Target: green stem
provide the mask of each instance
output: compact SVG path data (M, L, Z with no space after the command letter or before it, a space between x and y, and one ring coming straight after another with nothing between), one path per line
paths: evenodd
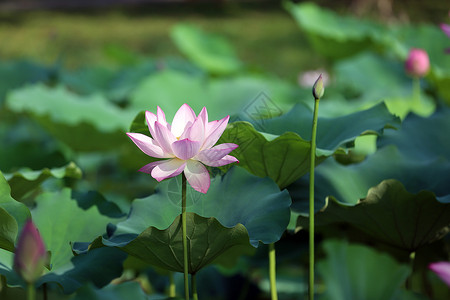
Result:
M196 275L194 274L192 274L191 278L192 288L193 298L194 300L198 300L197 288L196 279Z
M35 300L36 298L36 292L34 283L28 283L27 290L27 300Z
M271 299L273 300L277 300L278 298L277 294L276 279L276 258L275 245L276 244L273 243L269 244L269 273L270 283Z
M172 298L176 297L176 287L175 285L173 272L170 272L169 270L169 297L173 297Z
M312 128L311 142L310 163L310 174L309 197L309 286L309 300L314 300L314 173L315 163L316 141L317 124L318 114L318 108L320 99L315 99L314 112Z
M421 88L420 87L420 78L418 77L414 77L413 80L413 101L418 104L419 103L420 103Z
M186 178L184 174L182 176L182 227L183 241L184 263L184 280L185 300L189 300L189 288L188 267L188 257L187 236L187 231L186 210Z

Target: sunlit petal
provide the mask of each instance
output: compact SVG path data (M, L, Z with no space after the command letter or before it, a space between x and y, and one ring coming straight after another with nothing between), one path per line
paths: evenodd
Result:
M183 133L185 130L187 125L191 125L194 121L196 117L195 113L189 105L185 104L184 103L176 113L173 119L171 130L174 136L176 137L180 137Z
M215 145L222 134L226 128L227 125L229 120L229 116L227 116L211 126L208 126L208 132L207 132L205 137L205 141L202 147L202 149L207 149Z
M197 191L202 193L206 193L210 186L210 177L208 172L205 166L199 162L194 160L188 160L184 169L184 173L189 184Z
M136 144L138 148L146 154L152 157L161 158L167 158L172 156L166 153L165 153L159 145L155 143L155 141L151 138L145 135L138 133L127 133L131 140Z

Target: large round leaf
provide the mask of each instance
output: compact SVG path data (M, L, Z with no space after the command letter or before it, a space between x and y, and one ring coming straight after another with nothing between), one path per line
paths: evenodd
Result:
M297 134L293 132L287 132L279 136L270 136L264 135L256 130L250 123L244 122L235 122L229 125L220 139L218 143L234 143L240 146L230 154L238 158L240 166L261 177L269 177L275 181L280 188L284 188L297 179L309 172L310 164L309 158L310 148L310 143L302 138ZM327 157L323 156L316 156L316 166Z
M354 244L349 244L344 241L329 240L324 242L323 247L326 254L326 258L318 262L317 269L324 281L326 288L326 292L318 299L327 300L340 300L355 299L376 300L383 299L390 300L399 299L397 294L401 292L400 288L410 272L410 268L406 265L401 265L393 258L386 254L378 252L366 246Z
M223 118L227 114L237 116L242 119L254 114L257 119L261 117L255 107L262 108L265 115L270 108L272 115L279 115L290 108L299 98L298 90L289 84L276 78L266 78L259 76L240 76L229 78L210 78L188 74L184 72L173 70L164 70L148 77L141 82L131 95L130 110L137 112L143 110L155 111L158 105L163 109L169 122L182 104L187 103L198 113L206 105L210 120Z
M50 192L42 194L36 198L37 207L32 210L33 220L43 239L46 247L51 253L50 270L38 280L37 284L50 283L58 283L66 293L71 293L81 286L86 282L92 282L99 286L103 286L115 277L120 276L122 269L122 263L126 256L123 252L116 249L99 249L90 253L73 257L72 249L70 244L76 241L88 241L105 232L106 224L116 221L101 215L95 207L85 211L77 206L77 202L71 199L71 192L68 188L58 192ZM16 285L23 283L12 270L12 260L5 261L1 260L0 273L6 275L9 284ZM3 253L1 257L7 258L7 254Z
M0 216L1 214L0 223L0 248L5 249L9 251L14 251L14 246L17 235L19 231L22 227L27 219L31 216L28 208L24 204L19 202L15 200L11 197L11 190L9 185L2 173L0 171Z
M226 40L219 36L209 34L192 25L186 24L179 24L172 28L171 37L181 52L187 56L191 60L202 68L214 74L227 74L235 72L241 68L242 64L236 56L232 47Z
M261 177L268 176L274 180L282 189L309 172L309 162L310 144L309 140L311 135L312 113L309 107L304 104L297 104L292 110L283 116L261 121L259 125L270 135L264 135L249 124L244 122L235 122L229 125L219 141L220 143L231 142L240 146L231 153L238 158L242 166L254 174ZM394 127L399 125L399 119L389 113L384 104L380 103L372 108L345 116L333 118L319 118L317 137L316 164L321 163L326 157L336 153L343 153L340 148L345 148L359 136L365 134L381 134L386 127Z
M34 189L47 179L51 177L57 178L59 179L67 177L81 179L81 170L73 163L69 163L68 165L58 168L54 168L50 169L46 168L41 170L36 170L22 169L13 173L4 175L8 182L11 188L11 194L15 199L19 199L26 195L26 194Z
M400 182L393 180L385 180L375 187L371 188L366 197L353 206L341 203L331 196L328 205L323 211L316 214L315 223L317 227L340 223L348 224L368 234L377 240L409 252L414 252L419 248L440 238L449 231L450 217L450 203L443 203L438 201L433 193L426 191L422 191L416 194L409 193ZM308 226L308 218L300 216L297 221L297 226L303 228Z
M284 231L289 221L289 209L291 201L287 191L280 191L276 184L268 178L260 178L250 174L242 168L234 167L223 176L217 176L212 180L210 188L206 194L202 194L188 187L187 212L193 212L204 217L214 217L223 225L227 227L233 227L239 224L243 224L249 233L251 243L255 248L260 241L266 244L276 242ZM159 229L166 229L181 212L181 178L176 178L164 181L159 184L157 192L149 197L135 200L132 205L131 212L127 220L118 224L116 234L131 233L139 234L151 225Z
M380 39L387 39L386 34L387 30L383 29L381 25L365 20L357 19L353 17L337 15L337 13L324 9L313 3L303 3L295 4L285 1L285 8L291 13L298 24L306 33L309 40L316 51L328 57L335 58L340 58L350 56L374 45L374 42Z
M49 132L59 140L69 145L72 149L85 151L100 150L109 150L113 148L126 143L126 137L123 133L126 129L134 114L121 109L109 102L102 95L95 95L82 97L67 91L64 87L49 88L41 84L30 86L9 93L6 102L7 107L11 110L17 113L26 113L30 115L38 122Z
M249 237L246 229L241 223L231 228L224 227L214 218L205 218L193 213L187 213L187 232L189 264L189 273L194 274L207 265L211 263L218 263L227 266L232 266L240 255L246 254L249 255L254 252L254 248L249 244ZM154 227L149 227L129 243L120 248L131 255L140 259L145 262L170 271L183 272L183 246L181 222L180 214L166 230L159 230ZM107 245L116 246L113 242L114 238L110 242L106 242Z
M195 273L207 264L214 262L226 265L232 264L239 255L251 253L259 242L268 243L273 243L280 239L289 222L290 214L290 198L286 191L280 191L277 185L268 178L261 178L251 175L245 169L233 167L223 177L218 176L213 179L207 194L201 194L189 187L187 195L188 226L188 234L190 242L190 272ZM179 218L181 211L181 179L178 177L161 182L156 193L149 197L135 200L132 205L131 211L127 220L118 224L113 236L107 240L103 240L103 244L118 247L150 264L176 271L183 271L180 261L182 253ZM93 242L91 248L101 246L102 238Z

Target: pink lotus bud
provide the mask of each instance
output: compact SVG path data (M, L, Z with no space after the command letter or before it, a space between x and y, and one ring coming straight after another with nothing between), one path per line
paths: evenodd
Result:
M324 92L324 87L322 75L321 73L318 78L315 82L313 86L312 92L315 99L319 99L323 96Z
M25 224L20 235L15 252L13 268L16 272L20 274L27 283L33 283L42 275L45 266L48 260L47 252L41 237L37 229L30 218Z
M430 65L429 60L428 54L425 50L414 48L412 48L409 53L408 57L405 63L405 68L406 72L412 76L417 77L423 77L429 70Z
M443 281L450 287L450 262L447 262L443 261L441 262L437 262L429 264L428 268L438 275L441 279Z

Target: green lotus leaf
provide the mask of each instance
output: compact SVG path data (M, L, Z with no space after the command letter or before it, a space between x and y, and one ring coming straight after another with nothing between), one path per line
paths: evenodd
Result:
M385 128L398 128L400 125L400 119L389 112L384 103L380 103L370 108L347 115L333 118L327 118L323 117L318 119L317 140L317 148L316 153L320 156L329 156L336 152L339 147L346 148L345 144L351 143L360 135L372 134L381 135ZM287 131L294 132L307 141L311 140L311 130L313 115L312 111L305 103L299 103L287 113L281 116L266 120L262 126L264 132L276 135L280 135Z
M15 248L14 246L15 242L18 232L18 226L17 222L14 217L13 217L4 209L0 205L0 249L4 249L9 251L14 252Z
M198 76L175 70L168 69L149 76L140 83L131 95L129 110L134 110L135 114L142 110L149 110L155 112L158 105L163 109L169 122L183 103L187 103L198 113L206 105L210 121L223 118L227 114L245 120L251 117L255 118L277 116L291 108L302 96L302 91L287 83L278 79L244 75L228 78L206 78L202 76Z
M259 241L268 244L275 242L281 237L289 221L290 212L289 208L291 203L288 191L280 191L277 185L268 178L260 178L250 174L242 168L233 167L224 176L216 176L212 181L208 193L204 194L195 191L189 185L187 193L187 211L195 213L203 217L214 217L223 225L227 227L233 227L239 224L243 224L247 230L250 237L250 242L254 247L258 246ZM150 226L162 230L168 228L176 217L181 213L181 178L177 177L172 179L163 181L159 184L156 193L146 198L133 200L131 212L127 220L118 224L114 235L125 234L139 234Z
M390 145L395 145L403 157L411 161L429 161L435 159L445 159L447 162L450 161L450 141L447 136L447 128L450 128L450 109L446 107L442 107L431 116L426 118L412 114L407 117L404 121L401 129L397 131L389 131L379 138L376 145L381 148Z
M249 241L249 237L246 229L241 223L231 228L224 227L214 218L205 218L193 213L187 213L187 230L189 265L189 273L194 274L207 265L213 263L218 263L227 266L233 265L240 255L248 255L253 254L254 250ZM120 248L129 254L138 258L145 262L170 271L183 272L183 247L181 221L180 214L167 229L163 230L156 229L155 227L150 227L145 230L129 243ZM113 239L109 242L104 243L111 246L118 244L112 244Z
M372 300L385 299L393 300L398 299L398 294L403 291L400 288L410 272L410 268L406 265L401 264L387 254L379 252L369 247L357 244L349 244L345 241L330 240L323 242L323 248L327 257L317 263L317 269L322 278L326 287L325 293L318 299L329 300L360 299Z
M327 57L334 58L340 58L354 55L354 54L374 46L378 40L385 40L389 38L385 29L380 25L370 21L347 16L342 16L335 12L324 9L313 3L302 3L296 4L286 1L284 6L292 15L297 23L306 33L311 44L317 52Z
M309 172L310 132L312 121L312 111L304 104L297 104L291 111L280 117L260 121L259 125L270 135L260 133L251 125L245 122L230 123L218 143L232 142L240 146L231 153L240 161L240 165L259 177L270 176L282 189ZM345 147L347 143L353 142L360 134L379 134L383 132L384 128L398 126L399 119L390 114L382 102L372 108L346 116L331 118L319 118L319 122L317 136L316 165L320 164L326 157L336 153L344 153L340 148Z
M41 84L37 84L10 92L6 100L6 106L12 111L18 113L24 113L28 114L45 128L50 133L59 140L69 145L72 149L81 151L104 150L108 150L113 149L128 142L126 135L123 134L132 118L134 113L127 112L108 102L104 97L99 95L81 96L72 93L60 86L53 88L49 88Z
M430 116L434 111L436 106L432 99L426 93L421 92L419 99L413 95L412 78L407 76L404 70L404 63L401 61L384 57L370 53L363 53L354 57L337 62L334 68L336 77L336 86L343 90L351 90L354 94L359 95L357 101L353 101L354 105L361 107L366 107L384 100L391 113L400 116L403 120L408 113L412 112L424 116Z
M101 215L95 207L85 210L78 207L77 202L71 199L71 189L64 189L59 192L49 192L39 195L36 199L37 206L32 211L33 220L41 235L47 248L51 253L51 270L44 274L38 282L39 285L48 282L54 282L60 285L66 293L70 293L80 287L83 283L91 281L101 286L106 284L115 277L120 276L122 269L122 263L126 256L123 252L116 249L105 249L85 255L80 255L74 258L70 244L76 241L89 241L104 233L108 223L115 223L118 219L112 219ZM10 285L22 284L12 270L12 260L7 260L8 254L3 253L0 257L5 257L5 261L1 259L0 272L6 276Z
M20 87L25 84L30 83L46 81L50 78L52 74L52 70L46 67L31 62L19 60L20 61L4 61L0 62L0 76L2 79L0 83L0 103L2 103L7 92L12 89Z
M14 246L17 235L19 231L23 226L26 220L31 217L30 211L24 204L19 202L15 200L11 197L11 190L9 185L2 173L0 171L0 212L1 216L0 220L0 248L5 249L9 251L14 251Z
M143 290L139 283L135 281L131 281L118 284L112 284L105 287L101 289L97 289L91 285L86 285L79 290L77 292L73 300L103 300L105 299L114 300L130 299L137 300L159 300L168 299L176 300L176 298L169 298L161 296L162 297L157 298L147 295Z
M378 185L370 189L366 197L353 206L338 202L334 197L330 197L328 205L323 211L316 214L315 223L317 227L335 223L345 223L365 232L377 240L398 248L412 252L440 238L449 231L450 217L450 203L443 203L438 201L433 193L428 191L422 191L416 194L409 193L399 181L390 179L383 181ZM300 216L297 221L297 226L303 228L308 226L308 218Z
M178 24L172 28L171 35L172 39L180 51L192 61L202 68L213 74L229 74L237 71L241 68L242 63L237 57L231 45L224 39L222 37L206 33L196 26L188 24Z
M291 132L287 132L273 139L269 138L256 130L250 123L244 122L234 122L229 125L220 139L218 143L234 143L240 146L230 154L234 155L239 161L239 166L260 177L269 177L277 183L280 188L284 188L308 172L310 168L309 156L310 150L310 142L302 139L298 134ZM326 157L324 156L316 156L316 165L320 164Z
M63 167L50 169L46 168L41 170L36 170L22 169L13 173L4 175L8 182L11 188L11 193L12 197L16 199L20 199L28 193L37 187L43 182L47 179L51 177L60 179L67 177L79 179L82 175L81 170L72 162L67 165Z
M259 242L272 243L280 239L289 222L290 212L290 199L287 191L280 191L277 185L268 178L261 178L251 175L245 169L233 167L224 176L216 176L212 181L207 194L201 194L189 187L187 192L188 230L188 237L190 241L191 273L195 273L207 264L216 263L228 266L232 265L240 255L251 254ZM179 221L181 210L181 178L176 177L160 183L156 193L146 198L134 200L127 220L117 224L114 234L107 239L97 238L88 248L86 244L74 244L74 251L81 252L106 245L120 248L147 263L163 268L183 272L180 262L182 257L181 232Z

